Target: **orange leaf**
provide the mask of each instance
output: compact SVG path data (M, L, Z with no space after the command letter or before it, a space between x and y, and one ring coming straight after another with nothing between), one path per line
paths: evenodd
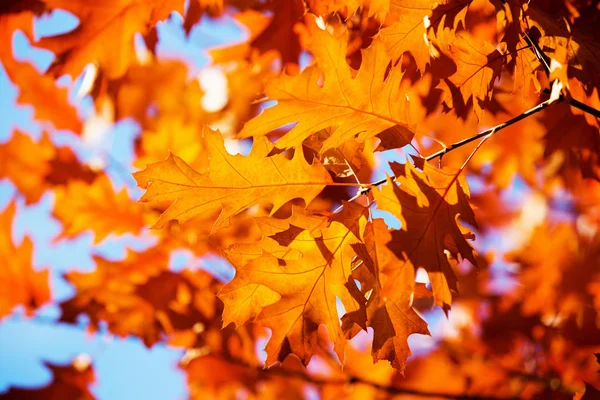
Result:
M388 69L390 61L381 42L377 40L364 52L360 69L356 74L346 62L347 45L345 36L338 38L331 36L328 32L315 28L313 38L307 47L316 57L316 65L307 68L298 76L283 75L267 84L266 93L270 100L277 100L277 104L265 110L258 116L246 123L239 136L243 138L264 136L274 130L288 124L298 123L277 142L276 147L280 149L287 149L300 146L304 140L317 131L331 127L335 128L330 137L325 140L320 152L336 147L356 137L363 140L396 125L406 125L404 101L399 86L403 74L398 66ZM413 133L407 130L403 132L404 144L410 143ZM325 80L320 84L321 74Z
M306 162L301 151L297 149L292 160L288 160L284 155L267 156L272 149L272 144L266 139L257 140L248 156L237 155L233 156L227 153L221 135L205 127L204 135L209 163L207 171L198 172L192 169L179 157L172 155L165 161L149 165L145 170L135 173L134 176L139 186L147 189L140 201L155 204L168 201L172 205L164 212L154 226L161 229L168 220L177 220L182 223L197 215L213 210L222 210L214 225L215 230L224 227L232 216L262 202L273 204L272 213L293 198L302 198L308 204L332 181L325 168L316 161L311 165Z
M51 51L56 54L56 59L47 72L55 78L69 73L75 79L88 63L98 63L109 78L116 78L123 75L131 63L135 60L134 37L135 33L147 34L157 22L167 19L174 10L184 16L184 0L174 0L141 1L133 0L105 0L93 2L82 0L45 0L47 8L66 10L78 18L80 23L75 29L66 33L42 38L34 45Z
M179 274L168 271L168 253L157 247L149 249L141 253L130 252L123 261L110 261L95 255L96 270L87 274L73 271L66 274L66 279L76 287L76 293L74 297L60 304L63 322L76 323L79 314L89 315L92 329L97 329L100 322L105 320L110 331L119 336L135 335L141 338L148 347L159 341L174 337L179 333L195 329L196 324L207 324L217 318L221 305L215 295L218 283L205 271L192 271L186 270Z
M11 313L14 307L18 305L24 306L29 313L42 305L50 299L50 294L48 270L37 271L32 268L32 257L33 245L30 237L25 237L22 243L18 246L14 244L11 238L11 226L17 209L14 200L0 215L0 294L0 318Z
M399 186L388 178L388 183L379 190L374 190L373 194L379 208L389 212L401 220L402 228L394 232L388 246L401 260L415 268L424 268L428 273L432 286L435 303L448 310L452 299L451 290L457 291L456 277L450 265L446 251L454 256L459 255L476 265L473 250L466 240L474 238L472 234L457 224L458 216L472 226L476 226L473 212L467 200L469 194L466 182L457 171L436 168L421 159L415 159L416 164L422 168L422 172L409 162L405 164L390 163Z
M340 299L348 312L356 312L361 308L361 304L352 293L353 289L357 291L354 282L350 277L350 262L355 254L351 245L359 242L355 235L342 223L323 217L313 216L306 219L296 213L287 221L287 228L269 237L302 254L300 259L285 260L266 253L237 268L236 277L220 291L219 296L225 304L224 325L233 322L239 325L251 319L264 325L272 330L272 336L266 347L268 365L284 360L288 354L296 354L306 366L313 355L318 338L318 325L325 324L330 338L335 342L335 352L343 359L345 339L341 329L336 303L336 296ZM364 222L363 217L353 223L357 225Z
M72 238L90 229L95 233L95 243L99 243L110 234L139 233L144 224L142 207L130 197L125 189L118 193L114 191L112 184L107 176L101 175L90 185L76 181L70 183L64 188L59 188L55 190L56 197L53 216L63 223L63 231L59 238Z
M444 19L443 17L433 44L455 64L455 71L441 87L446 93L445 100L449 107L454 107L457 114L462 116L464 108L468 101L472 100L474 111L478 118L483 117L483 105L491 99L495 82L499 80L503 65L503 54L490 43L480 40L465 31L456 33L452 30L444 27Z
M9 178L24 196L27 204L37 202L46 190L58 185L63 185L73 181L78 181L90 183L95 179L96 173L80 163L69 147L54 147L47 134L43 133L39 142L34 142L30 136L20 131L16 130L9 141L0 145L0 178Z
M429 335L427 324L412 308L412 300L416 289L415 274L413 268L397 267L399 261L387 247L392 238L387 226L381 218L367 224L362 234L363 243L352 245L363 264L353 272L353 276L361 282L361 290L368 299L367 306L367 325L373 328L374 334L372 348L373 361L388 360L393 367L404 373L407 358L411 355L407 340L410 335L415 333ZM351 336L356 333L356 327L348 318L344 317L344 327ZM425 290L419 286L419 290Z

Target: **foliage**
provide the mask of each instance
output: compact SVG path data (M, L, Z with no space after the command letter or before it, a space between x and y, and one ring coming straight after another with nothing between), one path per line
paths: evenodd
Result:
M0 149L0 178L11 181L18 193L0 215L0 318L9 318L20 305L32 319L44 303L58 304L62 316L54 323L76 325L86 315L91 333L104 326L114 335L139 337L148 348L162 342L186 352L179 366L187 375L191 398L304 398L310 386L322 397L388 398L400 395L451 398L596 398L600 384L595 355L600 349L600 44L596 30L600 23L600 8L587 0L445 0L269 0L161 0L157 1L9 0L0 4L0 62L19 92L17 103L34 107L33 117L46 128L40 137L16 129ZM147 250L129 250L125 260L111 260L96 254L93 272L68 272L63 278L74 287L74 297L57 303L49 285L49 270L33 268L34 242L26 236L18 245L11 237L17 205L37 203L47 193L53 193L53 216L63 228L55 240L64 242L92 231L95 244L124 234L151 237ZM246 40L211 50L211 69L227 79L227 101L217 106L208 104L209 94L185 62L157 54L160 21L179 18L187 35L207 17L223 21L228 16L246 30ZM82 143L100 122L111 125L128 119L136 122L133 165L122 165L141 189L135 199L111 179L114 161L103 167L82 161L75 148L58 139L67 135L71 143ZM70 366L49 365L55 380L45 388L32 390L12 388L0 398L92 398L93 364L76 359ZM53 63L43 72L15 56L11 40L21 30L33 46L53 52ZM57 10L69 11L80 21L71 32L39 38L34 34L35 21ZM82 75L92 84L79 90L93 103L92 117L83 119L58 78L68 75L74 81ZM206 268L169 269L170 255L183 248ZM230 281L209 265L210 258L222 257L236 273ZM450 319L429 341L431 321ZM411 349L420 344L428 349L412 357Z

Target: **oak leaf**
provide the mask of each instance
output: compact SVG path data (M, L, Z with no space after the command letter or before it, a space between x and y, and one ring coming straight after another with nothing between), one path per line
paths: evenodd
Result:
M440 87L445 93L445 101L450 108L456 108L455 112L460 116L464 115L465 105L471 100L475 114L480 119L483 115L483 106L491 99L495 81L499 80L503 65L503 55L498 49L488 42L478 39L466 31L456 32L448 28L444 28L443 17L433 44L439 51L447 56L455 65L455 72L446 79Z
M356 252L362 263L354 269L353 276L360 281L361 292L368 298L367 305L367 325L373 329L372 357L374 362L381 360L388 360L393 367L404 373L407 358L411 355L407 340L410 335L415 333L429 335L427 324L415 311L412 307L412 302L418 285L424 285L415 283L415 271L407 264L397 267L401 262L393 254L387 246L393 238L383 219L376 219L365 226L362 236L363 243L353 245ZM347 315L343 318L345 328L350 336L354 335L358 326L351 322ZM425 288L419 287L421 291Z
M328 32L315 28L312 40L307 46L316 59L316 64L309 67L296 76L282 75L268 83L265 90L269 100L276 100L277 104L265 110L246 124L238 137L261 137L276 129L288 124L297 123L294 127L275 143L278 149L298 148L307 137L323 129L334 127L334 132L324 141L321 151L329 150L357 137L362 140L397 125L406 125L405 116L405 105L399 85L403 74L399 67L388 68L391 63L380 40L374 40L371 46L363 52L362 63L358 72L353 71L346 62L347 45L344 35L340 38L331 36ZM403 135L406 145L412 140L413 132L405 131Z
M387 26L380 30L380 36L393 60L399 59L404 52L409 52L414 60L419 71L423 74L427 66L436 56L436 52L431 47L431 31L447 23L451 25L455 30L460 23L464 24L467 12L474 0L449 0L440 2L433 0L390 0L390 12L386 22Z
M531 30L537 28L540 36L538 43L543 50L547 57L559 60L564 60L563 68L568 68L568 75L576 77L588 88L597 87L600 83L600 59L598 55L600 51L600 42L592 25L578 24L571 26L563 19L558 19L552 15L548 14L548 10L542 8L535 3L526 10L527 21ZM539 65L539 61L535 64Z
M68 90L57 86L54 79L37 71L35 67L27 62L15 61L8 63L3 61L3 65L9 78L19 89L18 103L24 105L32 105L34 108L34 115L37 120L42 121L48 121L53 124L54 128L60 130L69 130L77 134L82 133L82 123L79 117L76 109L68 100Z
M53 157L55 150L47 134L43 134L39 142L35 142L28 134L15 130L10 140L0 145L0 178L7 178L11 180L20 192L24 195L25 199L28 204L37 202L48 187L45 183L45 178L50 172L49 162Z
M164 212L153 227L160 228L169 220L177 220L182 223L197 215L213 210L222 210L214 225L215 230L224 227L232 216L239 213L256 204L267 202L273 204L272 212L277 211L285 203L295 198L302 198L307 204L317 196L325 186L332 183L331 177L320 163L315 161L312 165L306 162L302 153L298 148L290 161L283 155L267 156L272 149L272 144L265 139L257 140L248 156L237 155L233 156L227 153L220 134L204 127L204 138L206 142L208 165L205 171L198 172L192 169L176 155L172 155L165 161L149 165L146 169L134 174L137 184L147 190L140 200L152 204L171 202L171 206Z
M427 271L431 282L435 304L447 310L451 304L452 296L451 291L457 291L457 281L446 252L455 257L459 255L476 265L473 250L466 240L475 238L473 234L456 222L459 217L471 226L476 226L474 214L468 202L469 191L465 179L461 177L460 172L447 169L438 169L418 157L414 162L422 171L409 162L405 164L391 163L397 185L388 177L388 183L379 190L374 190L373 195L377 203L378 208L391 213L401 221L401 229L392 232L392 239L387 245L403 263L397 268L405 268L410 264L414 269L423 268Z
M67 147L55 147L46 133L43 133L39 141L34 141L28 134L15 130L10 140L5 143L0 144L0 178L9 178L24 197L27 204L37 202L46 191L56 186L64 185L73 181L78 181L90 184L94 180L97 174L89 168L81 164L71 149Z
M362 306L355 296L357 290L354 282L350 277L350 261L356 255L351 245L361 242L342 222L331 221L326 217L314 217L307 219L293 216L286 229L270 236L282 245L302 253L299 259L285 260L265 253L241 266L236 266L236 277L220 291L219 296L225 304L224 325L233 322L238 326L250 319L271 329L272 335L266 347L268 365L284 360L288 354L295 354L306 366L314 353L318 337L318 327L322 324L327 327L328 334L335 344L334 348L339 357L343 359L345 340L340 324L336 303L336 297L340 299L347 312L357 312ZM355 224L362 224L365 219L361 217Z
M320 16L325 16L332 13L338 13L346 16L350 18L362 10L363 10L367 17L374 16L382 22L390 10L390 0L349 0L344 1L336 0L308 0L307 5L310 12Z
M3 3L0 9L0 60L10 80L17 86L19 93L17 100L19 104L33 106L35 118L41 121L49 121L58 129L66 129L77 133L81 132L82 124L78 116L77 110L68 102L68 93L66 88L59 88L51 77L46 76L36 70L34 66L27 62L17 60L12 49L13 35L17 30L22 31L30 42L34 42L33 26L34 16L39 15L46 11L45 5L40 1L13 1Z
M16 205L13 200L0 214L0 291L2 295L0 299L0 318L11 313L14 307L18 305L25 307L26 311L30 313L50 299L49 276L48 270L35 271L32 266L33 256L33 243L29 237L25 237L20 245L16 245L12 239L12 226L16 211Z
M391 23L380 31L381 38L385 44L386 48L392 59L397 60L406 52L410 52L414 59L419 70L424 73L426 66L430 63L431 56L427 39L427 32L430 22L429 18L433 9L438 5L437 1L429 0L392 0L390 3L390 15L388 19Z
M44 366L49 369L53 378L47 385L39 388L31 388L11 387L7 392L0 394L0 398L4 400L21 399L37 400L46 399L67 399L94 400L95 398L90 388L96 379L92 364L83 359L80 362L78 358L74 358L70 365L59 365L47 362L43 362Z
M72 238L88 230L92 230L95 235L94 243L99 243L110 234L139 233L144 224L143 208L129 196L125 188L117 193L113 190L113 186L107 176L101 174L91 185L78 181L70 182L66 187L55 189L56 200L52 215L63 224L63 231L59 238Z
M71 13L79 19L79 25L74 29L65 33L41 38L35 45L48 50L56 54L56 59L47 71L51 76L58 77L68 73L75 79L88 63L97 63L110 79L122 76L135 59L134 42L134 34L140 33L144 36L150 33L155 24L164 20L174 11L184 16L184 0L161 0L149 2L134 0L106 0L95 2L89 2L81 0L45 0L46 7L50 9L62 9Z
M96 330L102 321L106 322L109 330L119 336L135 335L141 338L148 347L159 341L170 340L175 345L192 346L196 338L194 331L201 332L208 325L218 318L222 305L215 295L219 285L211 275L202 270L198 271L185 270L180 273L175 273L168 270L168 253L159 247L154 247L140 253L130 252L123 261L111 261L99 256L95 256L96 268L93 272L86 273L71 271L65 275L66 280L77 288L74 297L59 304L62 311L61 322L76 323L78 315L87 315L90 319L90 329ZM186 340L190 332L192 340Z

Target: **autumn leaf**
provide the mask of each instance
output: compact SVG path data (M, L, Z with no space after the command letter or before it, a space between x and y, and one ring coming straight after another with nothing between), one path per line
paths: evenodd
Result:
M600 82L598 78L600 74L600 59L598 55L600 51L600 43L592 26L588 26L584 24L568 25L566 21L554 18L546 10L534 4L526 11L527 20L531 27L537 28L540 35L539 45L546 52L548 57L555 58L563 58L566 63L565 68L569 68L568 75L575 76L588 87L597 86Z
M77 181L71 182L64 188L55 190L56 199L52 215L64 225L60 238L72 238L88 230L92 230L95 235L94 243L99 243L110 234L139 233L144 225L143 212L142 207L128 196L127 190L123 189L118 193L114 191L113 186L107 176L101 175L91 185Z
M168 271L168 252L157 248L152 248L141 253L130 252L123 261L111 261L95 255L96 270L89 273L71 271L64 276L77 290L76 296L60 304L62 312L61 322L76 323L78 316L82 314L89 316L92 329L96 330L102 321L106 322L109 330L119 336L135 335L143 339L146 346L151 346L159 341L170 340L177 344L187 337L186 333L191 333L192 343L195 339L194 329L199 332L203 331L200 325L207 325L216 317L220 306L215 294L218 289L217 283L210 275L203 271L184 271L180 274Z
M392 0L390 3L390 16L391 24L380 31L381 37L391 57L395 60L399 59L404 52L410 52L414 59L419 70L423 72L430 61L431 56L427 39L427 30L431 22L429 18L433 9L437 6L437 1L427 0Z
M81 357L77 357L72 360L71 364L61 365L47 362L43 362L44 367L51 371L52 380L45 386L38 388L32 388L10 387L7 392L0 394L0 398L8 400L13 399L52 399L67 398L85 400L92 400L96 398L91 392L90 387L96 380L92 364L85 358Z
M306 365L312 357L317 339L319 325L326 325L329 337L335 342L335 352L343 359L345 339L341 329L336 303L336 297L340 298L347 312L357 311L361 305L348 289L356 284L350 279L350 262L355 254L351 245L359 242L358 238L342 223L335 221L331 222L325 217L308 219L308 225L302 217L294 216L287 229L271 236L281 244L301 252L302 258L295 260L283 260L266 253L242 266L236 267L236 277L220 291L219 296L225 304L224 325L233 322L238 326L248 320L258 322L272 330L272 336L266 347L268 365L284 360L288 354L295 354Z
M79 0L45 0L45 5L50 9L61 9L69 12L79 19L79 25L74 29L66 33L41 38L35 45L56 54L56 59L49 68L48 73L55 78L67 74L75 78L80 74L85 66L90 63L97 63L110 79L122 76L135 59L134 44L134 35L139 32L144 35L150 32L150 28L160 21L165 20L174 11L184 15L184 0L161 0L150 2L141 2L134 0L117 1L111 0L91 3ZM111 42L111 46L105 45Z
M313 13L320 16L325 16L332 13L339 13L343 15L352 16L362 10L366 13L367 17L375 16L382 22L389 11L390 7L389 1L385 0L351 0L347 1L327 0L308 0L307 3L309 10Z
M472 99L473 109L478 118L482 118L484 106L491 98L495 82L500 78L503 64L503 54L491 44L484 41L478 40L467 32L463 31L456 33L448 28L444 28L443 18L433 43L441 53L445 54L455 65L456 71L440 87L446 92L445 100L450 108L456 108L457 115L462 115L461 109ZM456 104L458 99L460 103Z
M49 276L48 270L37 271L33 269L33 242L27 235L19 246L12 241L12 226L16 211L16 206L13 200L0 215L0 292L4 295L0 296L0 318L10 314L16 306L23 306L28 314L45 303L50 299Z
M517 263L520 267L519 279L524 285L515 291L511 297L520 301L523 315L527 316L537 314L553 316L558 315L565 317L572 315L581 321L583 310L591 304L592 286L580 288L578 282L596 282L600 277L596 262L600 257L600 241L596 238L588 239L580 236L572 226L563 223L555 226L542 225L533 232L529 241L522 248L512 251L505 256L508 261ZM552 253L552 258L546 255Z
M34 106L35 114L35 118L40 121L50 121L56 129L60 129L69 130L77 134L82 133L82 123L79 117L76 109L68 100L68 92L66 88L59 88L51 77L42 74L36 70L34 66L25 62L15 61L9 64L4 63L7 74L12 82L19 87L18 103L24 105L30 105Z
M362 236L363 243L352 245L362 262L352 274L360 281L361 292L368 298L367 305L367 325L373 328L373 338L372 351L373 361L388 360L393 367L404 373L407 358L412 354L409 348L407 340L410 335L416 333L429 335L427 324L412 308L412 302L416 291L415 272L408 264L397 267L401 263L386 246L393 240L388 228L383 219L376 219L365 226ZM358 326L351 322L348 314L343 320L346 331L351 335L355 334Z
M379 208L391 213L401 221L401 229L392 232L392 239L387 246L405 263L399 268L405 268L410 264L414 269L423 268L427 271L432 287L435 303L447 310L452 302L452 291L457 291L457 281L448 259L446 252L455 257L459 255L476 265L472 248L465 239L473 239L474 235L457 223L459 217L472 226L476 226L473 212L468 203L469 190L465 180L460 176L460 172L436 168L421 159L414 159L421 172L409 162L405 164L391 163L397 185L389 178L386 186L372 192Z
M336 129L323 144L321 152L336 147L356 137L363 140L396 125L406 125L405 116L405 107L399 85L402 75L399 68L388 69L390 61L382 44L376 39L368 49L364 51L360 71L354 72L346 62L347 46L343 36L339 38L333 37L327 32L316 28L308 48L315 56L316 64L309 67L296 76L282 75L267 85L265 90L269 99L278 101L276 105L266 109L258 116L248 122L240 132L239 137L261 137L285 125L295 123L294 127L275 143L278 149L287 149L300 146L304 140L317 131L332 127ZM406 145L412 140L412 132L407 131L402 134Z
M50 172L50 160L53 158L55 150L47 135L43 134L39 142L35 142L30 136L20 131L14 131L10 140L0 145L0 178L9 178L24 196L28 204L37 202L48 187L45 183L45 178Z
M81 164L71 149L67 147L54 147L47 134L43 133L39 141L34 141L31 136L16 129L10 140L5 143L0 144L0 178L9 178L24 197L27 204L36 203L45 192L53 187L61 186L73 181L78 181L89 184L95 179L96 173L86 166Z
M256 33L250 40L250 46L264 53L270 50L276 50L280 55L283 63L297 63L302 50L299 41L298 36L294 28L295 25L305 13L303 0L277 0L266 3L272 15L271 21L260 33Z
M22 31L29 41L33 42L34 38L33 29L34 16L41 14L47 10L42 2L34 1L23 2L19 1L14 1L6 5L6 9L0 9L0 60L8 77L19 89L18 103L22 105L30 105L34 107L35 118L41 121L50 121L56 129L63 129L70 130L78 134L82 131L82 125L76 109L68 100L68 92L66 88L59 88L52 78L37 71L35 67L28 62L18 61L12 53L11 47L13 36L16 31Z
M455 30L460 23L464 24L467 12L474 0L450 0L441 2L429 0L390 0L390 14L387 21L388 26L381 29L380 35L392 59L397 60L406 52L410 52L416 64L417 69L423 74L427 66L436 56L436 51L432 47L430 32L445 24L445 19Z
M164 212L153 227L160 228L168 221L175 219L183 223L195 216L208 211L222 209L221 213L214 224L214 229L223 228L232 216L256 204L267 202L273 204L273 213L287 202L295 198L303 198L307 204L317 196L325 186L333 182L324 167L316 162L311 165L306 162L301 151L296 151L291 161L283 155L267 157L273 146L265 139L258 140L248 157L229 155L225 149L221 135L205 127L204 135L209 163L206 171L198 172L192 169L176 155L172 155L165 161L149 165L145 170L135 173L134 176L139 186L147 189L140 201L155 204L163 202L171 202L171 206Z

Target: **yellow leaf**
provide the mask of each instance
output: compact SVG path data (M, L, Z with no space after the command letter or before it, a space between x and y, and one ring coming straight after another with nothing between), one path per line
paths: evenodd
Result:
M227 153L221 135L205 127L204 136L209 164L205 172L196 172L176 155L172 155L165 161L149 165L146 169L134 174L139 186L147 189L140 201L155 204L170 202L170 206L161 216L154 226L161 229L168 220L176 220L183 223L195 216L209 211L221 209L221 213L216 220L213 228L217 229L226 225L231 217L258 203L272 203L274 212L287 202L295 198L303 198L307 204L315 198L327 184L333 183L331 178L323 166L315 161L312 165L308 164L300 150L296 151L292 160L288 160L283 154L267 157L273 146L265 139L257 140L249 156L237 155L233 156Z
M248 122L240 133L239 137L260 137L288 124L297 123L294 127L276 142L276 148L287 149L300 146L304 140L317 131L331 127L335 128L332 133L324 142L320 152L336 147L356 137L363 140L396 125L406 125L404 100L399 86L402 74L399 67L388 68L391 64L383 45L379 40L374 40L372 46L363 52L362 65L356 74L346 62L347 43L345 37L335 38L327 32L316 28L308 48L316 58L316 65L306 68L300 75L294 76L282 75L267 84L266 93L270 100L277 100L277 104L265 110L258 116ZM412 140L413 132L407 130L402 133L406 145ZM323 82L321 86L320 79L323 74Z
M224 323L234 322L240 324L252 318L272 330L272 336L266 347L268 365L284 360L288 354L296 354L305 365L311 359L317 342L319 325L325 324L330 338L335 342L335 352L343 359L345 339L341 329L335 297L340 299L347 312L357 312L363 305L352 295L352 289L357 290L351 277L351 261L355 254L352 245L361 242L344 224L325 217L314 217L307 219L297 214L288 219L288 228L270 237L301 253L303 257L293 260L283 260L266 253L238 268L234 280L225 286L218 295L225 302L225 312L231 319L224 319ZM355 224L361 223L356 219Z

